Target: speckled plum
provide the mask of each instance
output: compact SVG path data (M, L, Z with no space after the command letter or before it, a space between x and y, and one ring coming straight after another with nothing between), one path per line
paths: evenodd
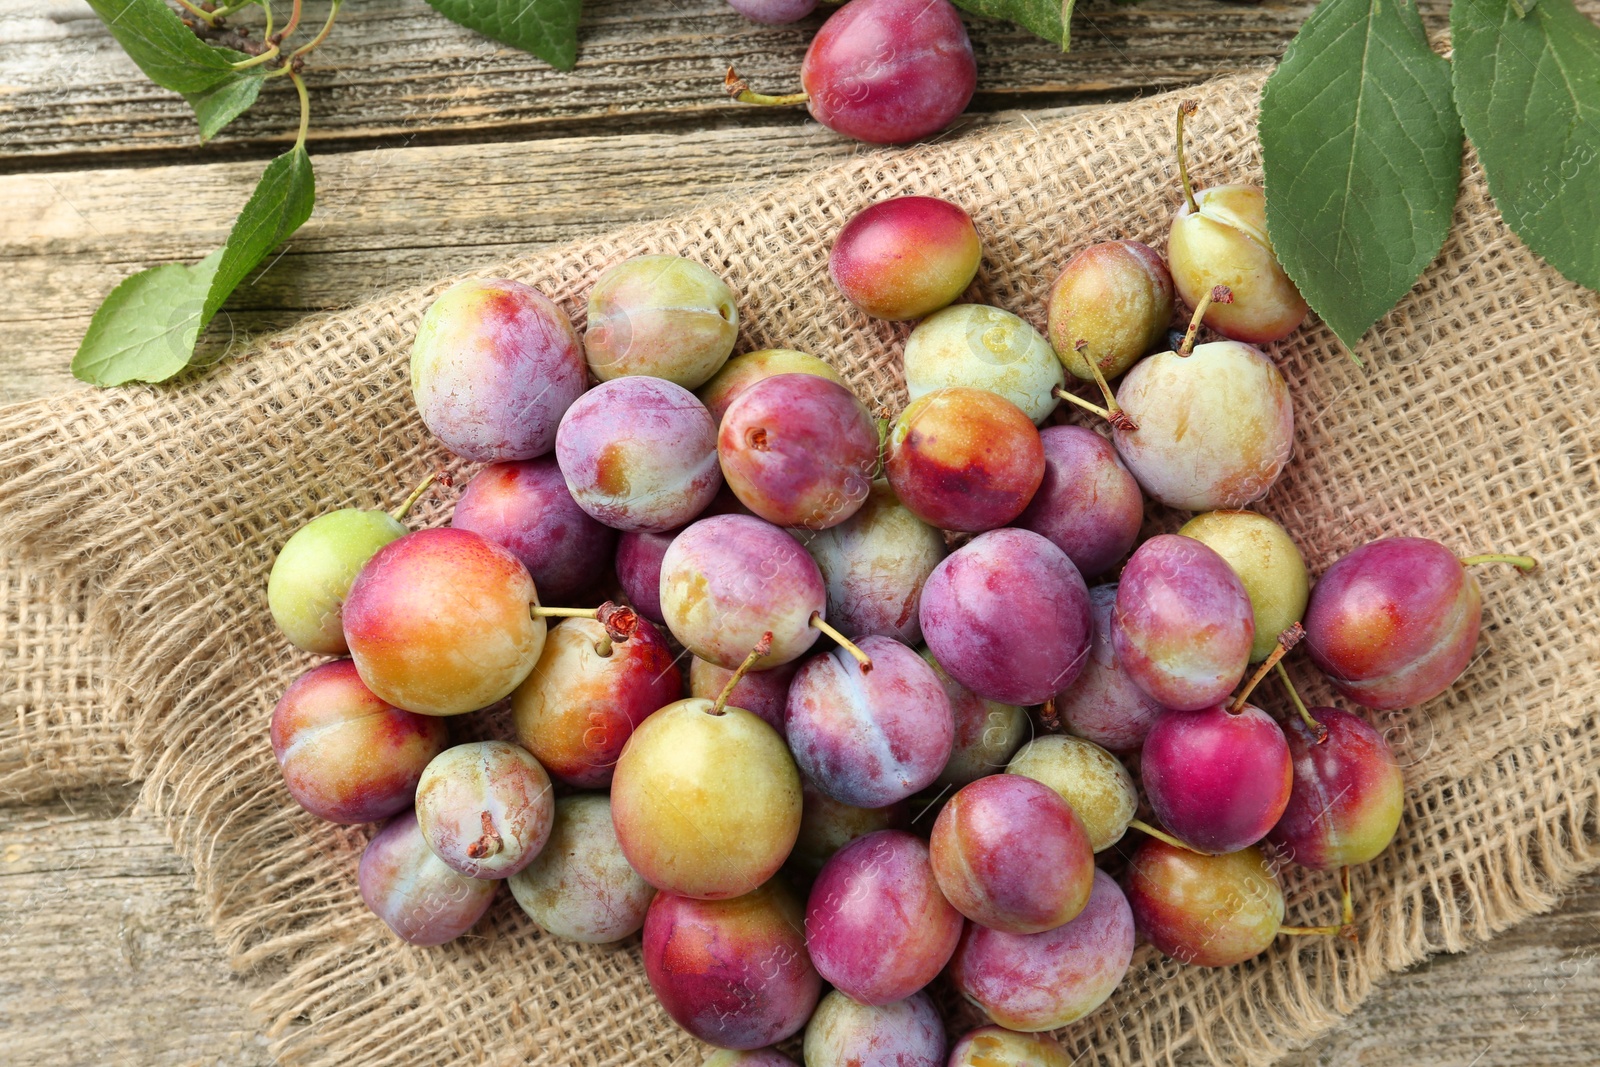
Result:
M732 357L715 376L695 391L719 426L728 407L736 397L756 382L781 374L798 373L815 375L842 385L846 384L836 370L822 359L801 351L780 348L759 350Z
M935 784L959 787L984 776L1001 772L1013 754L1029 737L1033 726L1023 707L983 699L951 678L927 649L921 653L940 681L951 704L955 726L952 752Z
M1112 643L1119 670L1153 699L1168 709L1195 711L1222 703L1244 677L1256 631L1249 597L1234 571L1220 555L1197 540L1175 535L1157 535L1139 546L1122 572L1112 616Z
M1279 819L1289 801L1293 771L1288 745L1276 721L1260 709L1246 704L1238 713L1220 705L1196 711L1175 711L1162 717L1152 728L1141 751L1141 780L1156 817L1164 829L1193 849L1210 854L1234 853L1261 840Z
M1043 1034L1015 1032L992 1024L969 1031L952 1048L947 1067L1073 1067L1072 1060L1055 1039Z
M601 384L576 401L561 420L556 442L556 456L569 492L580 507L603 524L624 531L665 531L689 522L709 505L723 482L716 455L716 428L704 406L685 388L654 377L625 377Z
M1154 722L1167 710L1135 684L1119 667L1112 642L1112 619L1118 586L1112 583L1089 589L1093 634L1089 656L1077 681L1055 697L1055 710L1067 730L1114 752L1137 752Z
M798 660L768 670L747 672L735 685L727 703L756 714L782 735L785 731L784 721L790 684L799 666ZM734 671L692 655L689 676L690 696L714 701L726 687Z
M546 456L534 460L491 464L478 472L468 483L455 506L451 522L452 527L472 531L510 550L527 568L541 597L552 603L566 604L579 594L592 590L604 575L616 542L616 533L587 514L572 499L554 457Z
M812 888L807 906L806 932L812 958L821 976L854 1001L869 1005L883 1005L908 997L930 982L947 963L961 933L962 917L941 895L929 860L928 845L904 830L881 830L855 840L838 851L824 866Z
M940 132L964 110L976 87L976 64L968 36L957 9L946 0L850 0L835 11L814 37L802 63L801 80L812 116L829 128L848 137L875 144L900 144Z
M806 1067L943 1067L946 1044L944 1029L939 1013L926 993L918 992L904 999L877 1006L861 1004L834 989L823 998L805 1031L804 1056Z
M1112 444L1094 431L1079 426L1063 425L1044 428L1040 434L1045 457L1045 475L1028 508L1016 519L1016 525L1045 536L1065 552L1084 576L1091 577L1108 571L1134 547L1143 519L1144 500L1136 479L1119 458Z
M885 635L915 645L921 634L918 612L921 591L929 575L947 553L943 535L902 505L887 481L878 480L856 514L836 526L804 536L805 547L819 566L827 587L827 620L850 638Z
M1271 944L1283 922L1284 900L1280 886L1262 851L1257 846L1221 856L1208 856L1148 838L1131 859L1125 885L1136 928L1159 950L1180 962L1209 967L1231 966L1256 956Z
M506 881L519 906L542 930L564 939L593 944L607 944L621 940L642 928L648 906L657 892L634 871L623 854L613 829L609 798L602 794L580 794L558 798L549 836L540 854L526 867Z
M416 797L416 814L426 842L438 857L456 871L474 878L500 879L520 871L538 855L548 838L554 811L554 798L549 777L536 758L520 747L504 741L492 740L464 743L445 750L430 763L420 779Z
M661 633L648 621L631 615L627 640L615 641L597 619L567 617L549 631L543 651L532 672L511 696L516 738L556 779L577 788L597 788L609 785L617 758L634 729L650 714L682 697L682 676Z
M1195 208L1183 203L1173 219L1167 250L1173 282L1178 293L1191 308L1218 284L1231 288L1233 303L1212 303L1203 322L1227 338L1254 344L1268 344L1282 339L1295 330L1308 312L1307 304L1276 259L1266 220L1264 191L1257 186L1235 184L1211 187L1194 193Z
M840 231L829 257L829 272L836 286L851 303L873 317L898 321L921 318L951 304L970 286L981 261L981 242L968 212L952 202L928 196L902 196L879 201L857 212Z
M622 533L617 539L614 568L618 583L629 603L637 613L659 625L665 625L660 602L660 568L667 548L682 529L678 528L662 532L633 531Z
M847 520L867 498L878 463L879 441L876 425L863 404L845 386L817 375L796 373L768 377L743 390L729 405L720 423L717 451L726 484L754 514L779 526L821 530Z
M431 851L424 838L414 812L407 811L391 820L371 839L364 850L358 868L358 887L364 903L401 939L416 946L441 945L467 932L485 913L493 899L498 881L468 877L450 868Z
M806 878L814 878L828 859L847 844L870 833L886 829L906 829L909 824L909 805L903 802L879 808L861 808L835 800L812 783L802 779L803 809L800 831L788 865Z
M387 818L410 806L424 768L447 744L446 724L436 717L418 715L392 707L375 696L361 681L352 661L342 659L321 665L295 679L274 708L270 729L271 743L290 795L308 812L337 823L356 824Z
M1148 495L1170 507L1193 511L1241 508L1265 495L1288 465L1294 446L1293 404L1288 386L1272 361L1257 349L1233 340L1196 345L1188 357L1168 351L1141 360L1127 373L1116 393L1117 402L1138 427L1134 431L1118 425L1113 431L1116 449Z
M723 280L698 262L671 255L642 255L625 260L603 271L590 293L583 345L589 369L597 380L606 382L626 376L641 375L663 379L687 389L697 389L721 369L731 353L739 331L736 297Z
M292 644L306 651L328 655L341 655L349 651L343 632L342 608L358 572L378 550L409 532L399 520L382 511L345 508L313 518L286 541L275 559L267 584L268 606L275 623Z
M1365 863L1379 856L1395 836L1405 805L1403 773L1383 736L1362 718L1334 707L1310 708L1310 713L1328 732L1321 741L1299 717L1289 718L1285 731L1293 766L1293 786L1288 804L1268 838L1295 862L1318 871Z
M1171 275L1157 251L1138 241L1124 240L1097 243L1080 250L1069 260L1051 287L1047 311L1049 340L1067 371L1083 381L1095 380L1088 361L1094 361L1108 380L1121 374L1162 340L1174 312L1174 289Z
M858 646L873 662L869 672L842 648L813 657L801 666L790 685L785 720L786 737L803 775L835 799L858 807L877 808L902 800L931 784L943 769L952 751L954 726L952 710L941 683L927 663L910 648L890 637L863 637Z
M424 424L451 451L472 461L529 460L549 452L555 441L557 427L566 410L588 387L581 341L564 312L536 290L515 280L473 280L462 281L440 295L425 314L412 347L410 374L413 393Z
M721 515L699 520L679 535L668 548L661 567L660 596L664 618L674 637L697 656L729 669L738 667L767 631L773 633L772 650L756 662L757 669L769 669L795 660L811 647L819 632L811 623L812 616L826 610L826 592L820 569L797 540L776 526L751 516Z
M821 993L821 980L806 951L802 907L779 882L771 882L743 895L727 900L700 900L668 892L659 892L649 908L643 931L644 970L653 991L672 1018L692 1035L711 1044L733 1049L758 1049L798 1033L811 1015Z
M885 473L902 503L921 519L941 529L978 533L1005 525L1022 513L1043 481L1045 466L1044 452L1038 431L1025 413L1003 397L979 388L951 387L933 391L910 403L893 425L886 444Z
M1093 850L1085 828L1069 804L1052 788L1027 776L1001 774L984 777L960 789L945 805L933 826L929 855L942 894L965 917L988 928L1015 933L1038 933L1067 923L1082 910L1090 895L1094 865Z
M1263 661L1277 647L1279 635L1303 618L1309 597L1309 576L1298 548L1281 525L1263 515L1247 511L1219 511L1202 514L1186 522L1178 533L1205 543L1225 559L1239 577L1251 601L1256 633L1250 658L1253 663Z
M1090 1014L1106 1000L1126 975L1135 947L1135 918L1121 889L1107 873L1094 868L1088 902L1073 920L1056 928L1032 934L1006 933L969 922L951 962L949 973L956 987L1000 1025L1016 1031L1038 1032L1056 1029Z
M1067 555L1044 537L1026 530L1006 529L980 535L945 559L928 579L921 598L920 619L926 644L947 674L982 698L1018 705L1037 705L1073 683L1088 658L1091 624L1087 586Z
M1059 733L1034 738L1013 757L1006 769L1007 773L1026 776L1051 788L1065 800L1081 821L1093 850L1098 853L1121 840L1138 809L1138 793L1132 776L1117 758L1101 747L1081 738Z
M1062 366L1044 336L1015 314L988 305L958 304L939 310L918 324L907 339L903 351L903 370L911 401L938 389L957 386L984 389L1001 395L1022 410L1035 424L1044 421L1059 404L1054 391L1064 385Z
M468 530L428 529L406 535L378 551L354 581L343 611L345 637L361 679L381 700L421 714L452 715L484 708L510 694L532 669L542 650L546 633L545 620L531 616L530 607L538 603L534 584L525 567L507 550Z

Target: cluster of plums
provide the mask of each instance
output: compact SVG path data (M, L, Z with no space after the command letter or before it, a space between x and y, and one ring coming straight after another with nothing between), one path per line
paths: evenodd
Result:
M870 205L842 227L830 257L833 283L864 314L917 321L903 347L909 406L882 426L825 361L791 349L732 355L739 329L735 294L705 265L661 254L617 263L594 284L581 337L554 302L514 280L464 281L427 311L412 348L412 388L424 423L455 454L485 463L461 492L450 527L409 532L395 514L348 509L317 517L284 544L268 582L271 613L293 645L337 658L295 680L274 711L271 740L291 795L310 812L344 824L384 820L358 868L362 898L405 941L431 946L461 935L485 913L501 879L539 928L580 942L611 943L640 931L648 981L671 1016L731 1065L790 1064L770 1046L802 1031L809 1067L1066 1064L1047 1032L1104 1003L1128 970L1138 934L1175 959L1214 967L1256 956L1280 933L1338 933L1352 923L1348 867L1375 858L1395 835L1403 805L1402 772L1382 735L1356 712L1300 704L1280 719L1246 698L1299 639L1341 695L1370 709L1400 709L1438 696L1463 672L1479 636L1481 593L1463 564L1524 557L1458 557L1434 541L1398 536L1358 547L1312 583L1286 530L1245 506L1264 496L1291 459L1292 402L1282 375L1259 347L1294 330L1306 310L1266 241L1260 189L1234 185L1193 193L1186 182L1165 258L1136 241L1095 244L1073 255L1050 291L1045 335L1008 310L957 302L981 260L979 233L960 206L907 196ZM1324 927L1287 927L1277 869L1289 861L1342 874L1344 921ZM994 1021L947 1050L944 1027L924 987L942 973ZM516 738L450 745L445 717L506 705ZM1146 498L1194 514L1179 531L1138 541ZM1111 432L1048 422L1063 397L1106 416ZM1162 352L1177 295L1197 309L1187 333ZM1066 390L1067 376L1098 386L1104 407ZM1225 339L1195 345L1202 321ZM1131 828L1143 843L1111 853Z

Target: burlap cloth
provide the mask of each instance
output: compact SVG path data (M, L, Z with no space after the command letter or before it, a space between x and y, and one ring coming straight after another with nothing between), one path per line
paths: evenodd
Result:
M647 990L634 941L609 950L569 945L539 934L505 894L471 936L435 950L405 947L361 906L353 874L366 831L327 826L296 808L281 786L266 736L270 709L289 680L311 662L279 639L265 610L264 581L276 547L303 521L337 505L388 506L444 456L416 418L406 378L409 341L438 283L310 321L176 387L82 392L0 411L0 552L4 553L0 787L14 796L131 774L197 873L218 939L250 982L283 1060L298 1064L696 1064L703 1051L670 1023ZM1430 705L1381 718L1407 767L1408 807L1396 845L1356 877L1363 924L1359 942L1284 938L1262 958L1224 971L1180 966L1142 945L1127 980L1107 1005L1062 1038L1103 1063L1146 1062L1197 1050L1223 1062L1261 1062L1320 1033L1356 1007L1378 978L1441 949L1458 950L1542 909L1600 857L1600 755L1592 709L1600 685L1591 575L1597 545L1600 299L1546 268L1503 228L1470 155L1454 227L1439 264L1369 338L1359 369L1320 325L1310 324L1276 350L1297 402L1297 459L1263 506L1288 526L1316 571L1364 540L1399 532L1436 537L1459 552L1531 551L1543 564L1532 577L1485 569L1485 627L1479 654L1460 685ZM824 268L833 233L860 206L891 193L936 193L971 210L986 241L976 296L1040 322L1046 288L1069 253L1091 241L1133 236L1161 246L1178 194L1170 141L1174 97L1160 97L1035 124L1018 123L903 152L873 152L791 185L487 269L533 283L565 306L581 329L586 291L602 268L634 253L673 252L710 264L742 295L742 349L786 345L825 355L869 402L900 406L900 328L866 320L835 295ZM1202 88L1190 155L1200 183L1260 179L1254 125L1259 78L1218 81ZM1331 878L1288 873L1290 922L1326 922L1336 913ZM446 493L423 507L420 522L445 520Z

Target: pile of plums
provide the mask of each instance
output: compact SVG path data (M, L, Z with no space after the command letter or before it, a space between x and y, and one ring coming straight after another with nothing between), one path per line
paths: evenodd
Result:
M827 361L788 349L733 353L740 330L736 294L704 264L661 254L616 263L592 287L582 336L554 302L515 280L463 281L428 309L412 348L411 381L423 423L454 454L486 464L464 485L450 527L409 531L402 520L426 485L392 513L346 509L316 518L283 544L267 586L271 614L294 646L335 658L295 680L274 710L270 736L290 794L310 812L342 824L384 821L359 862L361 897L405 941L432 946L466 933L488 909L499 881L548 935L603 944L641 933L644 972L668 1014L730 1064L790 1064L770 1046L802 1032L809 1067L1066 1064L1065 1052L1043 1035L1099 1007L1126 975L1138 936L1190 964L1227 967L1261 953L1277 936L1352 933L1351 867L1374 859L1394 837L1403 807L1402 771L1382 734L1357 711L1302 705L1282 659L1300 640L1338 693L1366 709L1403 709L1442 694L1473 657L1483 608L1469 565L1526 557L1466 557L1421 537L1388 537L1349 552L1312 586L1300 552L1282 525L1246 507L1266 495L1292 458L1293 399L1266 345L1294 331L1307 309L1272 255L1257 187L1190 188L1185 176L1165 258L1136 240L1094 244L1073 254L1050 290L1043 334L1010 310L963 302L983 255L979 232L959 205L915 195L872 203L841 228L828 263L834 286L860 313L905 322L905 410L883 426ZM1288 861L1340 875L1342 915L1328 926L1287 926L1278 873ZM993 1021L947 1049L944 1026L925 988L940 974ZM447 718L490 709L505 738L451 745ZM1147 499L1193 517L1140 542ZM1104 431L1057 420L1061 399L1104 416ZM1195 308L1188 330L1164 351L1177 297ZM1275 669L1288 710L1250 699Z

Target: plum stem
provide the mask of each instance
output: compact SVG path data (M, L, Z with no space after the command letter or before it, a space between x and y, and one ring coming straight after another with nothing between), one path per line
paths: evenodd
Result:
M1330 936L1339 935L1345 932L1346 928L1342 923L1333 925L1315 926L1304 927L1300 926L1280 926L1278 933L1293 936Z
M1045 700L1041 706L1040 715L1041 723L1049 733L1062 733L1062 726L1056 706L1054 695Z
M437 473L430 473L422 481L402 503L394 510L389 513L397 522L404 520L407 515L423 494L437 478Z
M1198 103L1193 100L1183 100L1178 107L1176 126L1176 154L1180 178L1186 205L1191 212L1198 213L1199 208L1192 189L1186 165L1184 141L1184 125L1186 116L1196 113L1198 109Z
M1246 705L1247 699L1260 682L1305 635L1305 629L1296 621L1278 635L1276 648L1265 658L1228 709L1230 714L1239 714Z
M707 713L718 716L723 715L727 704L735 687L753 667L755 663L771 651L773 636L772 631L766 631L751 651L733 673Z
M599 609L550 607L534 604L530 608L531 617L594 618L599 618Z
M1274 666L1300 717L1312 731L1317 744L1324 743L1328 736L1327 727L1312 716L1293 683L1286 669L1280 661L1272 666Z
M481 815L482 836L468 847L467 856L474 859L480 859L499 853L503 847L503 839L495 827L490 812L484 810Z
M1082 339L1076 342L1075 351L1088 367L1105 400L1108 421L1113 427L1132 432L1138 429L1136 423L1120 408L1099 364L1087 355L1088 342Z
M1129 828L1134 829L1176 848L1189 852L1194 852L1195 850L1178 839L1162 830L1135 817L1128 824Z
M809 94L803 91L784 95L774 95L758 93L751 90L746 81L737 75L734 68L730 66L725 77L725 88L731 97L741 103L768 106L780 106L804 103L809 100Z
M1233 303L1233 294L1227 286L1217 284L1199 300L1177 351L1177 355L1184 357L1190 356L1197 336L1205 315L1213 303Z
M1114 415L1110 410L1078 396L1072 393L1063 387L1056 387L1053 391L1055 396L1080 407L1106 420L1115 424ZM1122 413L1122 417L1125 421L1128 417Z
M1471 556L1459 559L1462 566L1471 566L1494 563L1503 563L1513 566L1524 573L1528 573L1537 568L1538 562L1534 557L1523 555L1513 555L1492 553Z
M1345 865L1340 868L1339 878L1341 889L1341 913L1342 923L1353 938L1354 932L1354 907L1353 903L1351 869L1349 865Z
M831 638L841 647L857 660L863 673L870 672L873 665L871 659L860 648L844 635L825 621L820 612L813 612L810 618L810 624Z
M629 607L607 600L595 610L595 617L605 628L608 642L626 643L638 630L640 619L636 612ZM599 654L609 655L609 651Z

